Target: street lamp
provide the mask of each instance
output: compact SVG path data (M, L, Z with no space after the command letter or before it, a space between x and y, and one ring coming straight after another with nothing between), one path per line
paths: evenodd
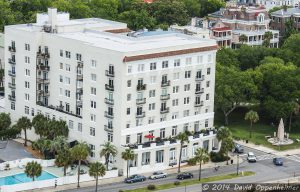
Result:
M239 154L237 154L237 175L239 175Z

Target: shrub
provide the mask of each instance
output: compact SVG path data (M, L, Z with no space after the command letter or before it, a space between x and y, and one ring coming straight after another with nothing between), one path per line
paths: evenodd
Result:
M119 192L124 192L124 190L120 189Z
M152 184L149 184L147 187L148 190L155 190L156 188L156 186Z
M230 159L228 156L226 156L223 154L219 152L211 152L210 154L210 158L212 162L221 162L226 161Z
M197 164L197 160L194 158L192 158L188 160L188 165L191 165L192 166Z
M175 181L174 184L176 186L180 185L180 182L179 181Z

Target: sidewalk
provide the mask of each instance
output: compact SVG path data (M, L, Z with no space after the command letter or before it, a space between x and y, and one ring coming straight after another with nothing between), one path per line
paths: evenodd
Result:
M59 186L58 186L55 188L47 188L32 190L30 191L41 191L48 192L61 191L65 190L76 189L77 187L77 183L72 184ZM119 182L123 182L125 178L125 176L121 176L123 177L110 178L110 179L99 180L99 185L103 185L108 184ZM202 164L202 169L213 168L217 166L226 166L228 162L216 163L209 162L203 165ZM199 165L192 166L184 165L181 168L181 172L185 172L194 171L199 169ZM95 186L95 181L91 181L87 182L81 182L80 185L81 188ZM169 174L176 174L178 169L178 167L176 167L163 171ZM230 158L233 159L233 164L236 164L237 162L237 156L234 156ZM148 173L144 173L143 175L147 177L153 174L150 172ZM242 158L239 158L239 163L241 163L243 162ZM230 164L230 159L229 162Z

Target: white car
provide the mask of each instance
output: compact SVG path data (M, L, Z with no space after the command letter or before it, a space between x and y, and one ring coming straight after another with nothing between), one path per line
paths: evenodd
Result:
M156 171L158 172L154 172L153 175L152 175L148 178L152 179L156 179L165 178L167 177L167 174L160 171Z
M248 162L256 162L257 161L256 157L253 152L248 152L247 158Z

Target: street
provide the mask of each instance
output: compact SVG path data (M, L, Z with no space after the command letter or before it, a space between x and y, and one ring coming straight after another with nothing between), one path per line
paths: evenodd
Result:
M240 171L252 171L256 173L255 175L246 177L242 177L229 180L222 181L222 183L252 183L259 182L259 183L292 177L294 176L300 176L300 155L289 156L283 157L284 162L284 166L275 166L271 160L277 155L266 153L252 148L244 147L244 154L239 155L244 161L240 165ZM155 180L147 180L143 182L131 184L127 184L122 182L113 183L109 184L101 185L101 181L99 182L100 186L98 188L99 191L104 192L117 192L121 189L123 190L134 189L138 188L145 187L150 184L155 184L157 185L167 183L172 183L177 180L176 177L177 174L170 174L167 178L163 179ZM224 167L220 167L218 171L213 168L207 169L203 169L202 172L203 177L207 177L224 174L235 173L237 169L237 165L229 165ZM199 185L194 185L190 186L186 186L175 188L168 190L163 190L166 192L181 192L186 191L191 192L195 192L199 191ZM253 152L257 158L257 163L249 163L246 161L247 157L246 155L249 151ZM93 186L91 187L82 188L78 189L66 190L66 192L76 192L74 191L87 192L94 191L95 189ZM194 178L198 178L198 170L194 170L192 173L194 174Z

